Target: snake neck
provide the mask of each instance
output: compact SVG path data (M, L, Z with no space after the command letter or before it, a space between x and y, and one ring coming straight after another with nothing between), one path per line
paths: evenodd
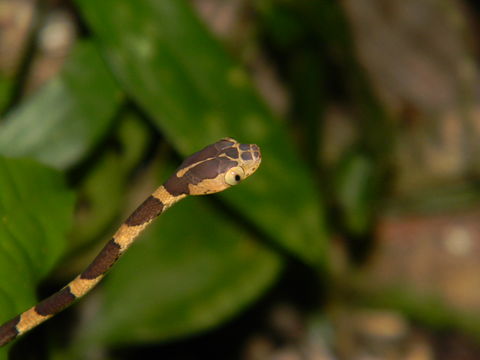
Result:
M177 202L186 197L185 194L174 196L169 193L164 186L161 186L147 198L127 219L120 227L113 237L114 242L119 245L119 250L121 254L129 247L138 236L153 220Z

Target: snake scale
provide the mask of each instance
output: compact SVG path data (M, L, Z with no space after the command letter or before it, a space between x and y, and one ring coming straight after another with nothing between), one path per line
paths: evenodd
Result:
M157 217L175 203L189 195L200 195L216 193L235 185L255 172L261 163L261 155L259 147L253 144L242 144L231 138L224 138L185 159L181 165L169 179L149 196L125 221L110 240L85 270L67 285L46 299L0 326L0 346L4 345L50 318L86 294L104 277L106 273L118 259L130 246L142 231Z

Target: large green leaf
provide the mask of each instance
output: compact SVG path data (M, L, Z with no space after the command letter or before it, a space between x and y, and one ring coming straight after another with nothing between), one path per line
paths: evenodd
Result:
M156 222L153 227L122 259L106 280L105 302L94 318L86 324L87 328L82 330L83 341L78 342L84 347L84 342L121 344L153 341L175 337L213 326L231 316L264 291L265 287L271 284L280 269L279 257L253 240L248 234L206 203L194 198L185 200L171 209Z
M70 228L72 220L74 196L66 187L61 174L57 171L39 164L31 160L21 159L9 159L0 157L0 324L36 303L36 285L51 269L66 248L66 232Z
M122 97L114 80L103 62L94 46L88 42L80 42L76 47L69 61L60 75L56 77L45 86L10 113L0 127L0 154L11 156L28 156L55 167L60 168L66 168L73 165L90 151L92 146L105 134L112 122L114 114Z
M130 94L154 120L157 125L183 154L195 151L206 144L225 136L237 137L241 141L258 143L262 149L264 162L255 179L236 191L229 192L224 195L226 199L252 221L260 229L311 264L319 267L323 265L325 253L325 234L323 213L311 178L291 145L284 127L261 101L251 85L248 76L240 66L231 59L221 46L206 30L184 0L168 1L146 0L131 1L127 0L76 0L79 6L101 45L107 60L119 80Z

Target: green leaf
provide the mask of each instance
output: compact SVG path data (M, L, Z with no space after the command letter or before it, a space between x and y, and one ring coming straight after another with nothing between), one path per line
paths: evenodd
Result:
M168 211L156 221L146 235L134 245L105 280L105 299L102 307L81 332L80 351L86 343L103 343L120 344L155 341L175 337L213 326L233 315L258 296L272 283L280 268L280 259L276 254L255 242L247 232L236 226L223 214L197 198L185 200Z
M74 197L72 192L66 188L62 174L57 171L26 159L9 159L0 157L0 324L8 320L36 303L36 285L52 268L66 248L66 233L70 228L72 220Z
M158 127L183 154L194 152L207 144L226 136L232 136L243 142L255 142L261 146L264 161L256 176L236 191L227 192L222 196L260 229L307 262L319 268L324 266L326 239L323 210L319 205L320 200L310 175L292 147L285 128L271 113L261 100L252 86L249 77L239 64L232 60L222 47L206 30L184 0L168 1L146 0L131 1L127 0L76 0L99 42L107 60L122 86L152 118Z
M76 47L68 62L60 75L56 77L40 90L6 116L6 120L0 125L0 154L8 156L28 156L60 169L68 168L83 158L106 132L112 123L113 117L122 97L113 79L94 46L88 42L79 42Z

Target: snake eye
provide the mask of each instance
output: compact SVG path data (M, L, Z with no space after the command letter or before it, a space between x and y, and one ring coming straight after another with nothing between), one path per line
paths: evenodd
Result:
M242 167L235 167L231 169L225 174L225 182L230 185L235 185L239 183L240 181L244 179L245 175L244 171Z

